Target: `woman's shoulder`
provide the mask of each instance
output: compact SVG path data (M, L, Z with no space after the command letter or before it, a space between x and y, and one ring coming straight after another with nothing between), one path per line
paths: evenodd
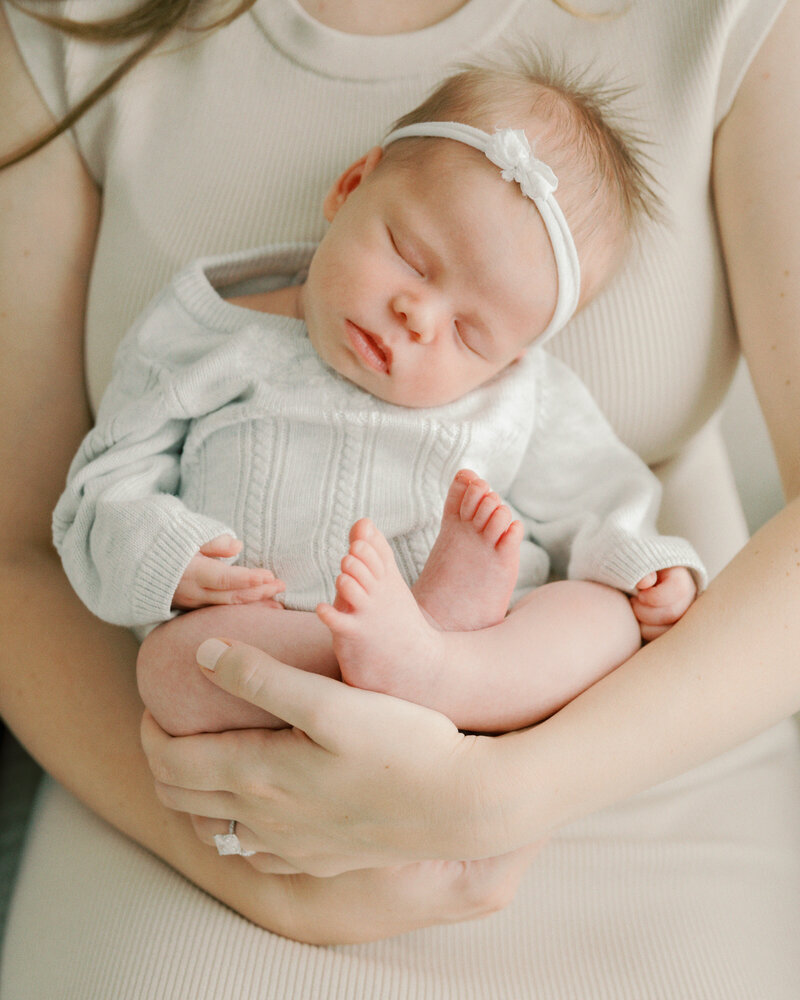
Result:
M126 53L138 44L136 40L116 43L88 43L47 23L26 10L25 3L14 4L1 0L9 31L32 78L54 118L61 119L90 88L117 66ZM49 12L67 21L84 22L114 21L141 5L135 0L68 0ZM40 3L34 8L37 14L47 14Z

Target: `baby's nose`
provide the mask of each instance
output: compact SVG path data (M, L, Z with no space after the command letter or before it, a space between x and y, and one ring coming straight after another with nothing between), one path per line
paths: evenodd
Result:
M418 343L429 343L435 338L441 322L440 310L431 297L415 296L396 296L394 304L394 311L406 327L409 333Z

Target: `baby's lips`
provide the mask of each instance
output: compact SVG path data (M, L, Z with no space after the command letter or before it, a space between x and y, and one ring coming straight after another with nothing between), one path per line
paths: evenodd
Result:
M392 351L384 341L377 335L353 322L349 321L352 331L350 336L351 342L364 361L372 368L390 374L392 361Z

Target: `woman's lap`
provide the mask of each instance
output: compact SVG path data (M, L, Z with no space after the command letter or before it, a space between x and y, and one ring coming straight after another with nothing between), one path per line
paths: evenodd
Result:
M602 814L574 824L546 847L509 909L481 922L418 932L388 941L353 947L322 948L290 942L253 927L98 820L51 781L42 789L9 923L2 983L2 1000L78 1000L160 1000L238 1000L268 998L487 1000L735 1000L763 996L776 1000L796 1000L800 993L800 749L795 725L787 723L694 772Z

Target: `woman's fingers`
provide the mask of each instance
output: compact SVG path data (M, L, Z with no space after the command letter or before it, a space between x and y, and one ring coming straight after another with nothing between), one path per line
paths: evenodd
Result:
M236 822L235 831L244 852L254 852L250 856L242 855L252 867L263 874L286 875L300 873L297 868L272 854L257 852L258 844L255 836L251 830L242 823ZM230 821L192 815L190 818L197 837L202 842L216 849L217 844L215 837L229 833Z
M141 720L140 733L141 743L157 787L178 788L187 791L215 792L221 789L233 790L235 786L235 774L227 769L226 763L230 755L225 748L234 738L235 744L230 751L236 754L245 754L246 732L204 734L175 738L165 733L146 709ZM193 811L179 807L171 807L184 811ZM205 807L201 812L208 814L209 810Z
M297 669L253 647L212 638L202 643L197 652L197 659L211 681L231 694L263 709L301 730L320 747L336 752L350 742L349 734L357 716L359 725L372 728L370 707L376 697L385 702L386 697L348 687L337 679Z
M174 811L192 814L194 810L203 809L209 818L219 821L229 822L238 807L238 798L235 793L223 791L201 791L182 788L178 786L156 781L155 788L156 794L160 802L168 808Z

